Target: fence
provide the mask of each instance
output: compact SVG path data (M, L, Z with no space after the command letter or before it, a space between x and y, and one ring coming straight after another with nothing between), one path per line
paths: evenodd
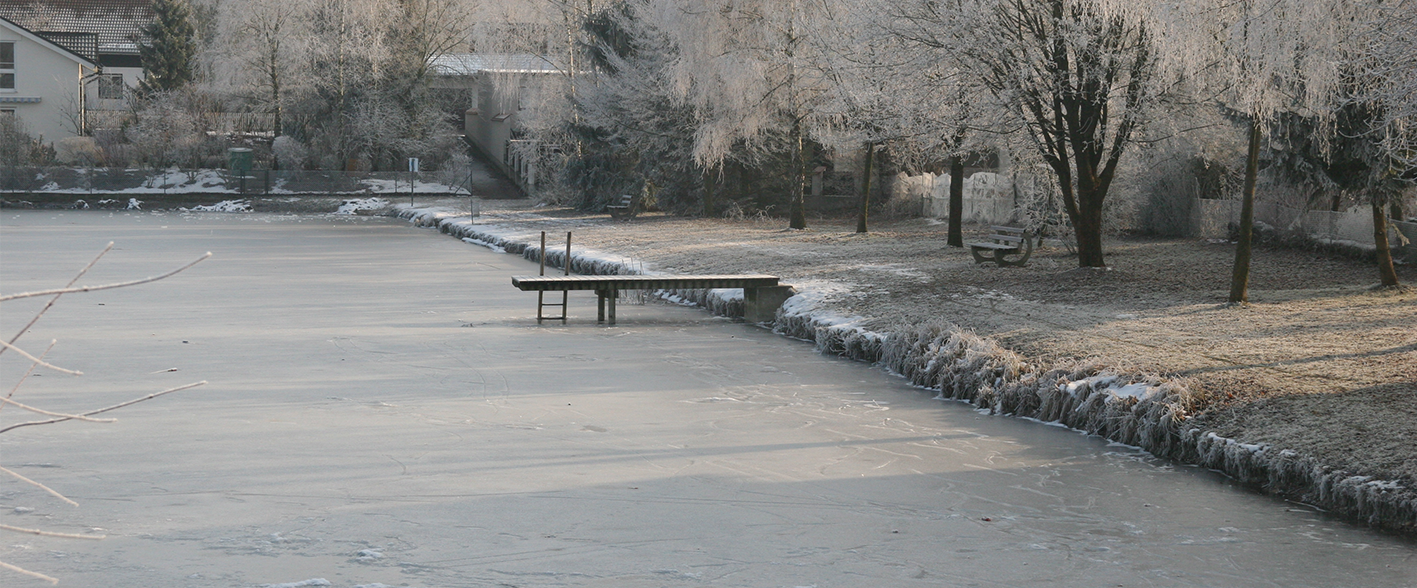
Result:
M190 194L207 193L255 196L260 195L375 195L426 194L471 194L468 185L470 171L451 166L444 170L417 172L351 172L331 170L253 170L243 173L212 169L141 169L42 167L0 167L0 192L26 194Z

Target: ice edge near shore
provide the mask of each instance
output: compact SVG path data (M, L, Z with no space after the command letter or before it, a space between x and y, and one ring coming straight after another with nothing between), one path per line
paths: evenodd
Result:
M1158 457L1216 470L1252 488L1322 509L1350 520L1405 535L1417 535L1417 490L1395 481L1377 480L1324 464L1290 450L1237 442L1187 425L1194 398L1183 385L1137 374L1118 374L1095 362L1049 367L1036 365L989 339L952 324L924 324L906 332L884 333L870 331L854 324L859 320L824 312L809 288L786 301L771 326L777 334L813 342L818 351L879 365L919 387L937 392L939 398L967 402L987 412L1060 424L1079 431L1142 449ZM540 247L531 238L497 230L496 225L474 225L467 215L432 209L399 208L393 212L399 217L475 244L540 261ZM719 290L687 290L666 293L696 304L719 316L742 317L743 299ZM625 262L592 252L570 255L571 271L588 275L620 275L640 273ZM565 251L548 246L547 264L565 268Z

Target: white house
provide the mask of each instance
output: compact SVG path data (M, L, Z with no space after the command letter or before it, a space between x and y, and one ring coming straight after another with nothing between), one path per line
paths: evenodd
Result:
M126 109L129 92L145 77L139 56L138 43L147 39L143 29L155 20L151 0L0 0L0 16L27 29L33 33L97 64L101 70L90 77L85 90L88 125L98 128L113 128Z
M0 116L15 116L31 135L50 143L60 138L82 134L87 116L86 85L99 70L97 63L4 18L0 18Z

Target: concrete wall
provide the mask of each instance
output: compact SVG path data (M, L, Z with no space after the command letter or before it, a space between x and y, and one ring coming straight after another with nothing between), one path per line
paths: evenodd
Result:
M80 105L80 80L87 71L82 71L79 63L48 45L34 40L6 23L0 23L0 41L15 42L15 88L0 90L0 110L13 110L30 135L49 143L62 138L75 136L74 130L66 119L65 110L76 110Z
M1341 212L1321 211L1304 211L1269 202L1256 203L1255 220L1279 229L1302 232L1314 239L1348 243L1365 248L1374 248L1372 216L1371 209L1365 204ZM1237 200L1196 199L1192 201L1190 235L1199 238L1228 238L1231 224L1238 224L1241 210L1241 202ZM1417 222L1393 222L1389 232L1389 243L1396 249L1402 244L1401 235L1410 241L1417 242ZM1408 245L1395 253L1400 257L1413 258L1417 251L1417 246Z
M505 159L507 141L511 139L512 130L516 122L518 109L516 104L503 104L494 90L492 80L486 76L478 79L477 88L478 102L476 108L470 109L465 113L465 132L469 140L479 147L485 154L501 164Z
M966 178L962 193L963 207L962 218L965 223L998 224L1008 222L1013 215L1015 205L1011 187L1006 176L988 172L977 172ZM918 198L922 200L921 215L933 218L949 218L949 195L950 179L948 175L935 176L927 173L921 176L906 177L902 175L897 177L896 197Z

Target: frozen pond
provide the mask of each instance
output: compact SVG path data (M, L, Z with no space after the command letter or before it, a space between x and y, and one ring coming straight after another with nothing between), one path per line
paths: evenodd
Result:
M75 423L16 429L0 437L1 464L75 498L78 509L8 478L0 486L0 523L109 536L100 542L3 533L0 560L57 576L66 586L239 587L323 578L333 586L844 587L958 586L1393 587L1417 585L1417 545L1331 520L1311 509L1239 490L1212 473L1169 465L1066 429L979 414L963 404L944 403L866 365L830 358L758 328L667 305L621 306L617 328L596 325L594 295L572 293L570 324L535 324L535 295L512 289L508 276L536 272L533 264L389 219L6 210L0 223L0 279L5 293L61 286L110 240L118 245L82 283L95 284L153 275L212 251L216 256L168 282L66 297L21 341L36 352L57 338L51 361L87 373L77 378L48 372L25 383L14 398L62 412L98 407L199 379L211 384L115 412L117 424ZM14 301L0 315L6 340L26 322L39 301ZM8 392L27 364L6 352L1 383ZM0 570L4 586L43 585ZM9 407L0 412L3 426L28 418Z

